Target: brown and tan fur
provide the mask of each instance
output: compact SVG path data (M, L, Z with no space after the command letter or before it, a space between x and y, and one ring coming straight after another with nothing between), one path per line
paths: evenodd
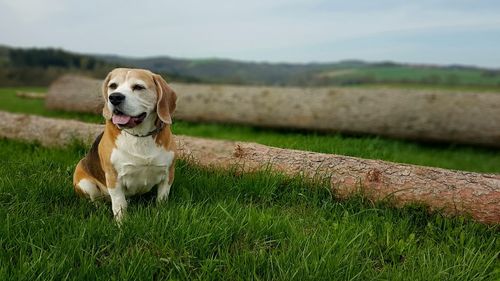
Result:
M137 69L116 69L109 73L103 83L102 94L106 101L103 111L103 115L106 119L104 132L97 137L88 154L78 163L74 173L73 181L75 192L79 195L94 200L100 198L111 199L115 218L119 221L122 217L126 207L125 194L129 193L136 194L133 186L125 186L117 170L121 167L119 162L123 157L127 157L129 149L133 150L136 144L151 146L151 150L167 167L165 171L165 178L158 183L158 202L166 198L174 179L174 166L176 155L176 147L173 134L170 129L171 117L176 107L176 94L168 85L162 77L147 70ZM152 110L148 115L152 128L148 128L148 124L144 123L137 126L136 131L120 128L111 122L112 114L110 107L114 107L108 101L108 96L115 89L109 89L110 81L120 86L123 91L129 81L140 81L146 88L139 94L127 88L131 100L133 95L150 95L148 96L140 96L154 102ZM151 136L134 138L128 131L135 132L149 132L159 127L162 122L164 126L162 130ZM138 164L138 171L147 174L149 169L142 164ZM139 147L143 150L149 151L148 147ZM145 189L143 188L136 192L139 194ZM131 163L126 165L134 165L133 158ZM134 103L129 107L134 108ZM151 142L146 138L152 138ZM113 163L113 153L115 154ZM158 173L154 172L156 177Z

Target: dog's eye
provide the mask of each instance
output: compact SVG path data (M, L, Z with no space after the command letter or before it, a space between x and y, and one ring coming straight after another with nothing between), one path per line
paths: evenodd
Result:
M135 91L138 91L143 90L146 88L143 86L138 84L134 84L136 85L133 85L132 89Z
M111 90L115 90L117 88L117 84L116 83L112 83L108 86Z

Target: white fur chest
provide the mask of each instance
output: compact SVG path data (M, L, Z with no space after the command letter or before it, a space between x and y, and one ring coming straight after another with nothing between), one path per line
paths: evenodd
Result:
M162 146L158 146L153 138L149 137L135 137L123 132L116 138L116 147L111 154L111 162L117 172L118 184L122 185L125 195L128 196L145 193L151 190L153 186L168 178L168 170L173 161L174 156L174 152L165 150Z

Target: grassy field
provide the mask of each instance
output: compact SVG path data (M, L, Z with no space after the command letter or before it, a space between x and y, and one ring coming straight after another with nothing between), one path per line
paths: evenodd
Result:
M324 184L318 183L312 185L298 178L291 179L264 171L252 175L201 169L179 161L170 200L165 204L156 206L153 195L133 199L129 207L129 215L120 229L114 224L109 204L102 202L95 205L74 195L71 185L71 175L76 162L85 152L86 148L78 146L61 149L47 149L36 145L0 140L0 268L0 280L65 280L69 279L98 280L144 280L181 279L194 280L489 280L500 280L500 229L477 224L460 218L448 219L437 214L429 215L420 206L397 210L383 205L374 205L357 198L341 202L335 199Z
M376 81L385 82L383 81L391 82L404 81L424 84L447 85L451 86L456 85L472 85L491 86L496 87L500 86L500 71L491 71L475 69L456 69L434 68L430 67L426 68L419 68L410 66L388 67L378 66L380 67L368 67L360 69L358 75L365 76L373 76Z
M333 135L290 131L280 131L233 125L207 124L198 124L176 121L173 127L173 133L212 138L249 141L277 147L287 148L345 155L375 159L380 159L397 162L479 172L500 173L500 150L456 145L436 145L372 137L351 137L338 134ZM29 100L16 97L15 92L20 89L10 88L0 88L0 110L29 113L60 118L71 118L89 122L102 123L102 117L88 114L49 111L44 108L42 100ZM24 88L25 91L44 91L44 88Z
M438 214L429 215L422 206L394 209L382 203L374 204L359 197L344 201L337 200L324 183L311 183L299 178L289 178L267 171L243 175L234 171L207 170L178 161L175 181L169 201L161 205L155 204L154 193L131 199L128 216L120 229L113 222L110 204L105 202L94 204L76 197L71 186L72 173L76 163L85 153L88 148L76 145L59 149L48 149L32 144L0 140L0 276L0 280L61 280L72 279L149 280L153 279L246 280L500 280L500 227L480 225L463 218L444 218ZM207 137L254 141L270 145L477 171L499 172L500 151L445 145L438 146L368 137L361 138L256 129L251 127L175 122L175 133ZM42 101L16 98L14 89L0 89L0 109L63 118L74 118L89 122L101 122L101 116L46 111ZM40 88L23 90L44 91Z

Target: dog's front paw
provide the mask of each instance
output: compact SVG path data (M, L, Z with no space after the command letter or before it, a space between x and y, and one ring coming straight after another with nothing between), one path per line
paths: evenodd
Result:
M168 183L168 181L164 181L163 183L159 185L157 195L157 203L162 203L167 201L168 197L170 192L171 184Z
M126 214L126 202L125 204L116 206L113 206L113 210L114 218L116 222L120 227Z
M158 194L157 199L156 197L157 204L161 204L167 202L168 198L168 194Z
M115 222L119 225L117 226L121 226L124 219L125 215L123 211L119 211L115 213L114 212L114 216Z

